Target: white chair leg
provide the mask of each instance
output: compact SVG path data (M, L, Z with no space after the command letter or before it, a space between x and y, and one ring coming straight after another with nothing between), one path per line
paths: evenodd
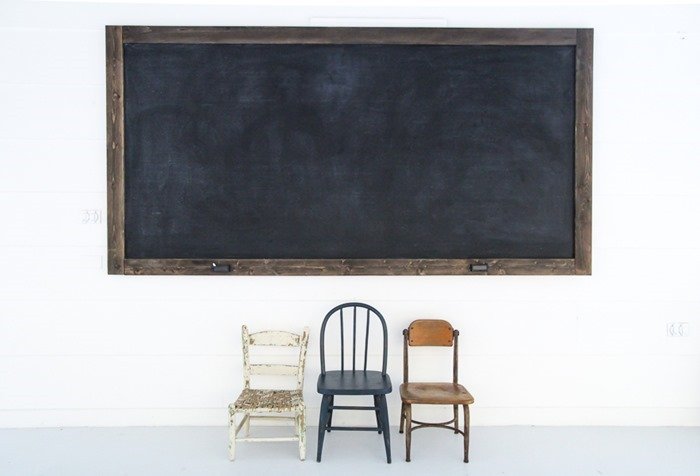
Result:
M230 414L229 423L229 447L228 445L229 460L234 461L235 457L236 435L236 416L235 412Z
M306 452L306 433L305 414L305 410L303 407L297 415L297 428L299 439L299 452L300 460L303 461L305 460Z
M249 412L245 414L245 418L246 418L244 427L245 429L245 435L246 437L250 436L250 414Z

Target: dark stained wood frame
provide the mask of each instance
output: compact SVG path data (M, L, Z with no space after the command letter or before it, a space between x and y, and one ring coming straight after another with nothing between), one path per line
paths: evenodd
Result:
M445 28L352 28L260 27L180 27L106 26L107 141L108 274L195 275L223 274L244 275L579 275L591 275L592 155L592 85L593 29L467 29ZM573 259L269 259L129 259L125 257L124 234L124 102L123 47L124 43L317 44L424 44L463 45L572 45L576 47L575 138L575 246ZM488 271L471 271L472 264L488 264ZM230 272L213 271L213 262L219 267L230 265Z

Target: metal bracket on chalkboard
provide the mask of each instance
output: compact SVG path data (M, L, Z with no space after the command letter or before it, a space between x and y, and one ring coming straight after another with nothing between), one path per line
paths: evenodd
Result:
M472 272L488 272L489 267L488 264L482 264L477 263L473 264L469 264L469 270Z
M216 273L227 273L231 271L231 266L227 264L228 265L220 265L216 263L212 263L211 268L212 271Z

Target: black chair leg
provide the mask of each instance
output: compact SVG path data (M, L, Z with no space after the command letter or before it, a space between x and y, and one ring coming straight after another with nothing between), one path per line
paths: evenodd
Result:
M375 413L377 425L378 429L379 427L378 433L381 434L382 432L382 425L380 416L379 403L379 398L378 394L373 396L374 400L374 405L376 408Z
M329 412L328 422L326 426L327 430L327 432L331 432L330 428L332 425L332 423L333 409L331 408L330 407ZM330 406L334 406L334 397L332 394L330 397Z
M382 424L383 433L387 462L389 465L391 462L390 434L389 426L388 409L385 395L380 395L379 397L380 417Z
M325 433L326 428L329 416L329 408L331 400L331 396L327 395L323 395L321 405L319 416L318 438L317 447L317 462L321 461L322 450Z

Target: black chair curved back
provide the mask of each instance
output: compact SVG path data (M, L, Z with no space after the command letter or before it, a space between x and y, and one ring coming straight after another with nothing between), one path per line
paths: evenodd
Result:
M363 363L363 370L367 371L367 361L369 346L369 339L371 323L371 319L377 319L381 325L383 338L382 343L382 367L381 371L385 376L387 368L387 359L388 337L387 328L385 320L381 313L375 308L367 304L356 302L351 302L337 305L327 313L322 323L320 337L321 374L326 374L325 359L325 334L327 324L331 318L335 317L340 319L341 363L341 371L345 371L345 340L344 329L345 319L352 319L352 370L356 371L358 307L360 310L360 321L364 316L365 335Z
M385 319L379 311L370 305L358 302L348 302L334 307L326 315L322 323L320 335L320 350L321 370L316 389L322 396L319 418L317 449L317 461L321 461L325 433L336 430L355 431L376 431L383 435L387 463L391 463L391 458L388 411L386 395L392 391L391 379L387 373L387 360L388 334ZM375 412L377 427L333 426L332 421L334 410L365 410ZM331 319L339 319L340 329L340 370L326 370L326 328ZM382 371L366 369L369 350L370 330L372 320L378 320L382 330ZM335 405L335 397L340 395L349 396L372 396L373 406ZM345 322L352 320L352 350L346 349L345 342ZM362 342L358 343L358 327L364 327L364 354L358 354L358 344L362 351ZM346 350L349 356L346 361Z

